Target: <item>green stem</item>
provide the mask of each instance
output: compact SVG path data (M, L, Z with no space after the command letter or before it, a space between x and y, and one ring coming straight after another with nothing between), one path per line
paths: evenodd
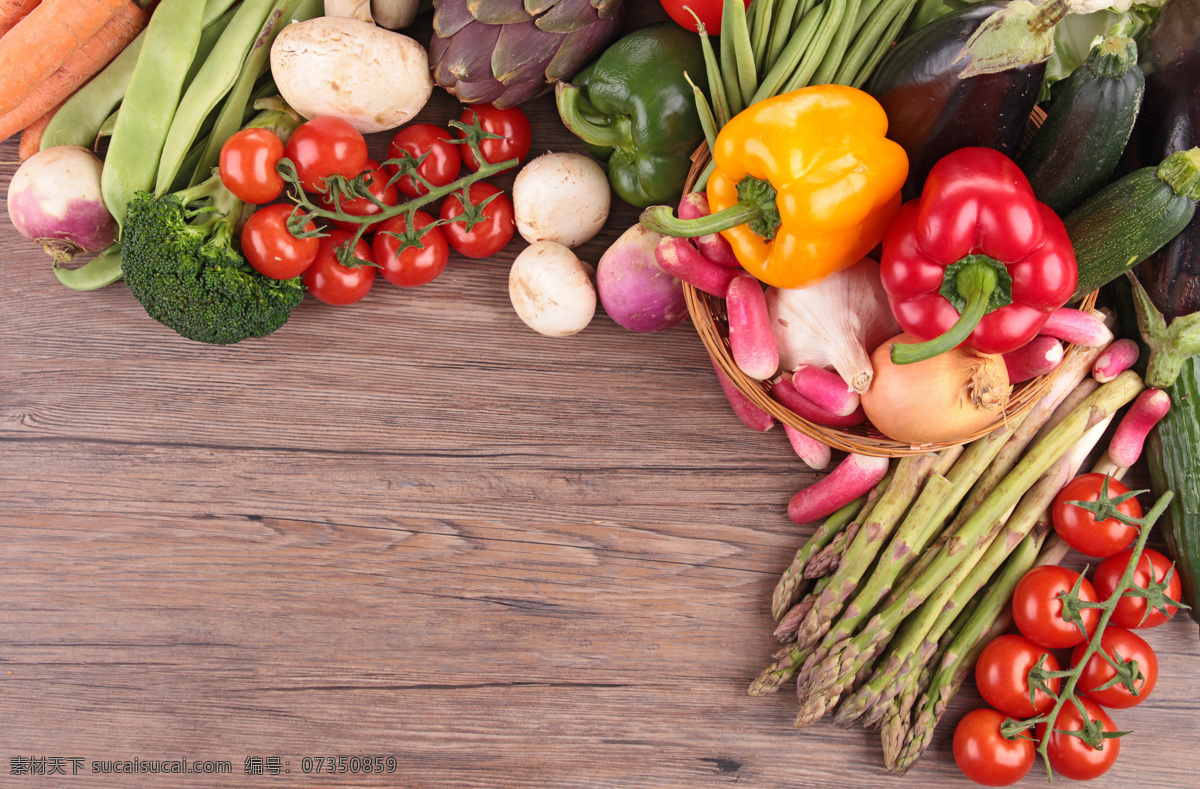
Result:
M664 235L680 237L696 237L729 229L762 217L762 212L757 203L750 201L740 201L739 203L707 216L688 220L682 220L675 216L673 208L666 206L654 206L643 211L639 220L642 225Z
M1006 301L1002 293L1005 286L1004 277L1008 276L1003 263L982 255L970 255L947 268L941 294L954 301L960 301L959 317L955 324L942 335L921 343L909 344L892 344L891 359L894 364L909 364L925 360L954 349L966 340L986 314L1011 301L1011 278L1008 285L1009 291ZM1001 293L1000 299L996 298L997 293Z
M1150 349L1145 380L1150 387L1165 388L1173 384L1180 374L1183 364L1187 359L1200 354L1200 312L1177 317L1168 324L1163 314L1157 309L1143 286L1132 272L1125 272L1132 289L1140 335Z
M496 163L484 162L478 170L447 185L432 189L427 193L394 206L384 206L380 212L366 216L349 214L339 210L330 210L314 204L305 196L298 202L303 211L304 221L298 223L302 226L310 219L315 218L334 219L354 224L362 228L393 217L408 214L431 203L436 202L454 193L460 193L467 189L470 185L515 167L520 163L516 158ZM289 172L286 167L279 172L295 187L299 194L304 195L295 177L294 171ZM283 159L281 164L285 162L290 166L290 161Z
M616 123L598 124L589 119L580 109L581 90L576 86L560 81L556 86L555 96L558 111L565 126L576 136L589 145L616 148L624 144L629 138L627 132ZM609 116L603 116L610 121Z
M1134 586L1134 574L1153 525L1167 508L1174 495L1169 489L1163 493L1148 513L1142 519L1136 519L1140 529L1124 572L1112 594L1102 603L1093 607L1100 610L1101 614L1094 631L1084 651L1063 683L1056 697L1054 706L1044 715L1021 723L1022 731L1043 722L1049 727L1053 727L1065 703L1074 698L1074 690L1090 658L1101 649L1104 632L1117 606L1124 594ZM1050 769L1047 754L1052 737L1046 735L1038 745L1037 750L1045 762L1049 773Z

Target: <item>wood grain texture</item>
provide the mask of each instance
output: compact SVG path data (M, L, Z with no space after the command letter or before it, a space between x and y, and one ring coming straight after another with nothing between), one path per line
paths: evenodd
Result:
M772 652L769 600L776 578L808 531L786 519L787 498L817 477L794 457L782 432L750 433L731 414L689 323L657 335L629 334L602 314L580 336L549 340L523 327L509 306L505 279L520 240L490 261L456 260L433 284L409 292L380 283L362 304L338 309L308 302L272 337L220 349L187 342L147 318L122 283L91 294L63 290L40 250L17 237L5 215L0 226L0 643L0 786L350 786L457 787L965 787L948 749L952 723L979 700L969 685L956 700L934 746L905 780L884 774L876 733L829 724L795 732L793 694L751 699L744 691ZM1200 652L1194 623L1181 617L1148 635L1163 663L1155 697L1115 717L1131 734L1113 771L1092 787L1193 787L1200 693L1192 675ZM151 759L230 760L232 776L25 778L10 775L10 759L22 756L81 757L85 773L93 760ZM393 775L302 776L304 755L394 755ZM561 129L548 97L530 104L537 151L583 149ZM624 205L581 255L592 262L637 216ZM289 775L245 776L244 760L280 756ZM458 109L440 90L421 119L444 122ZM635 4L631 25L659 18L658 4ZM0 160L16 160L16 143L7 143ZM1047 784L1038 767L1023 785ZM1 193L15 165L0 166Z

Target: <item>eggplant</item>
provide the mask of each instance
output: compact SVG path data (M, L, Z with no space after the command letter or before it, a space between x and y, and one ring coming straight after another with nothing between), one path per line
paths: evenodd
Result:
M897 43L882 60L864 89L881 103L889 120L888 137L903 146L909 157L910 173L901 194L905 201L919 196L928 172L936 162L951 151L968 146L991 147L1015 158L1040 89L1046 66L1044 62L962 79L958 76L969 61L955 62L970 36L993 13L1003 8L1006 3L988 2L967 6L949 13L920 28Z
M1170 154L1200 145L1200 0L1167 0L1142 41L1140 60L1146 83L1142 107L1127 150L1127 168L1132 169L1156 165ZM1139 266L1138 277L1154 305L1168 321L1200 311L1200 221L1194 218L1183 231Z

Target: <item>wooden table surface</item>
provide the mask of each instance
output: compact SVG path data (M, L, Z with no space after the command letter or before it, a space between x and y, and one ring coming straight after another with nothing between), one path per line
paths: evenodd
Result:
M948 739L955 721L979 699L969 684L956 699L934 745L906 779L886 776L876 733L822 723L794 731L795 696L748 697L745 689L772 652L769 595L780 572L809 531L786 518L788 497L817 478L794 457L781 430L752 434L732 416L690 323L651 336L626 332L601 312L586 331L567 339L544 338L521 325L508 302L506 276L521 239L490 261L455 260L436 282L411 292L381 283L358 305L335 309L308 299L276 335L220 349L186 341L148 318L123 284L83 294L59 286L42 251L17 236L4 215L0 233L0 786L227 787L239 786L546 787L879 787L968 785L953 763ZM1096 787L1195 787L1200 687L1193 678L1200 653L1195 623L1183 616L1148 634L1163 663L1155 696L1116 718L1131 734L1116 766ZM93 763L133 759L229 762L231 775L93 775ZM394 756L393 774L305 775L307 756ZM527 106L536 126L534 152L579 150L545 97ZM602 234L580 251L592 263L637 214L620 204ZM439 89L421 119L444 122L457 114L457 104ZM16 776L26 759L65 766L66 777ZM13 140L0 147L0 194L5 194L17 151ZM657 3L634 8L633 25L659 18ZM1023 785L1047 783L1039 765ZM385 134L370 138L373 153L383 153Z

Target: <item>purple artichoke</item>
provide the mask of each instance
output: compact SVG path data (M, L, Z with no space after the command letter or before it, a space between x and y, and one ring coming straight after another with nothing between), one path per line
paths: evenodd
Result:
M501 108L514 106L531 99L557 81L570 79L606 45L620 27L622 0L435 0L434 35L428 51L434 80L464 103L492 103Z

